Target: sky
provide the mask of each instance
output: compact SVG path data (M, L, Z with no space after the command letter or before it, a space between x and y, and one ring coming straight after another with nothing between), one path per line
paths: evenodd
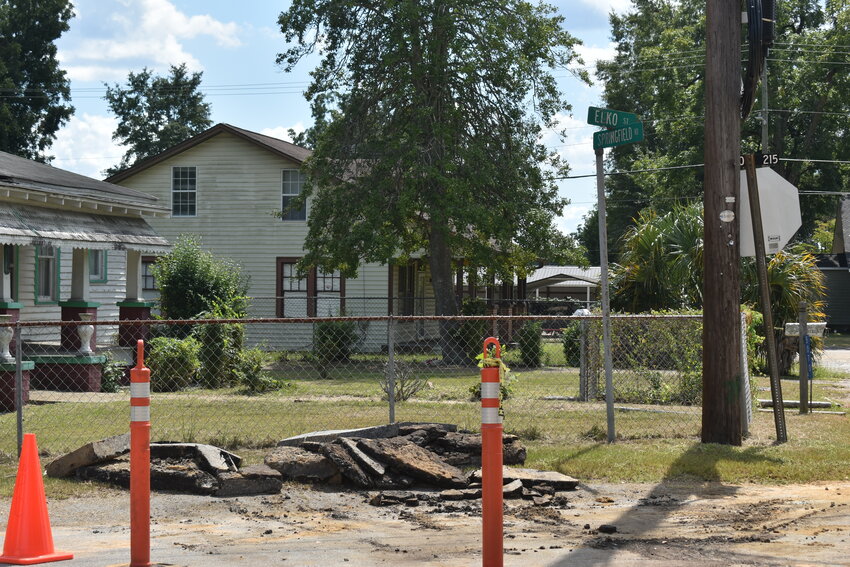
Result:
M274 61L286 46L276 20L290 2L214 0L73 0L75 16L69 23L70 28L57 42L59 61L71 82L71 103L77 111L59 133L49 153L55 157L51 165L102 180L102 171L118 163L125 150L111 140L117 123L104 100L106 85L125 85L130 72L137 73L146 68L161 76L168 75L170 66L185 63L191 72L203 72L201 90L210 106L213 123L225 123L287 140L288 128L299 132L312 123L309 107L303 96L309 80L310 62L303 62L292 73L286 73ZM552 135L543 140L566 159L571 167L571 175L589 175L595 173L592 133L599 128L586 125L587 107L601 105L601 85L586 86L567 71L556 72L561 87L572 107L572 113L559 117L569 136L563 143ZM587 66L613 55L608 18L611 11L622 12L629 8L631 0L548 0L565 17L564 28L584 43L578 50ZM572 233L597 201L594 177L560 181L560 195L571 200L556 224L564 233Z

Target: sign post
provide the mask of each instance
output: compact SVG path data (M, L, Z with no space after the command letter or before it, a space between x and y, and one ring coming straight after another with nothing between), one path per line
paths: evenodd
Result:
M607 129L593 134L593 146L596 157L596 166L600 254L603 348L606 390L607 440L610 444L616 439L615 430L613 400L613 368L611 348L607 240L606 202L604 182L603 159L604 147L613 147L636 142L643 140L643 124L635 114L611 109L589 107L587 122L592 125L603 126Z

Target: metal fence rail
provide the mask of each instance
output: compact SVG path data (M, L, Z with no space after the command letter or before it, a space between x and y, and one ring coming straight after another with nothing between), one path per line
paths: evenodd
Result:
M458 317L374 316L352 317L168 321L30 322L11 324L16 336L11 348L19 360L0 364L1 451L13 453L17 430L37 433L40 447L52 453L70 450L90 441L128 431L129 416L128 368L134 364L134 348L117 346L118 333L99 333L100 327L146 335L146 364L151 370L151 434L154 441L206 442L228 447L265 446L292 435L313 431L378 425L392 421L444 421L471 430L478 430L480 376L476 358L486 336L497 335L505 346L502 355L509 369L502 386L505 431L551 444L606 438L606 414L600 316L560 316L555 329L550 315ZM698 436L701 411L701 318L696 316L613 316L611 325L616 432L622 438ZM69 349L68 334L78 337ZM18 394L25 403L17 407L15 400Z

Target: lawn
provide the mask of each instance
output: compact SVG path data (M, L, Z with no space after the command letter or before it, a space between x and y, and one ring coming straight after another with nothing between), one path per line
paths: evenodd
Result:
M741 447L723 447L699 444L701 408L697 406L616 402L614 413L617 443L605 444L607 416L603 400L579 401L579 370L549 366L533 369L520 368L513 352L505 357L515 375L508 398L503 402L505 431L520 436L529 450L527 466L561 471L586 481L649 481L684 476L728 482L803 482L846 479L850 470L850 427L847 416L818 413L801 416L796 408L785 411L789 442L776 446L773 413L754 410L750 436ZM249 462L260 462L266 450L282 438L311 431L369 426L389 422L390 410L378 380L385 374L382 359L359 354L350 364L329 370L327 379L322 379L313 366L295 356L279 362L273 373L286 384L281 390L251 396L238 389L198 389L152 395L152 440L211 443L243 453ZM44 461L96 439L129 431L129 410L126 391L114 394L56 394L44 401L32 401L24 411L24 431L36 434ZM456 424L462 429L477 430L480 423L480 404L470 396L481 375L477 368L444 368L429 365L427 355L398 356L398 363L412 365L426 386L411 399L394 404L396 421L436 421ZM15 413L0 414L0 494L9 495L14 481L16 430ZM847 375L817 367L813 398L835 403L829 410L840 411L848 403L848 393L839 383ZM615 382L659 379L674 387L678 374L670 372L617 371ZM770 398L768 377L756 376L752 382L754 398ZM796 379L782 379L784 399L799 398ZM562 352L560 343L546 344L550 363ZM69 485L51 481L60 494Z

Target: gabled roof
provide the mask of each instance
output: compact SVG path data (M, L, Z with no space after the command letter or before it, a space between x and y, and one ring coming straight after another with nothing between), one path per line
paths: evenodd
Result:
M0 189L5 188L7 198L12 193L38 195L37 201L46 201L50 199L59 199L88 200L126 207L145 209L165 213L165 209L156 197L140 191L97 180L8 153L0 152Z
M219 123L205 131L157 155L142 160L131 167L113 175L106 180L112 183L117 183L200 144L222 133L228 133L250 142L262 148L294 162L301 164L312 155L312 151L283 140L240 128L224 123Z
M529 288L533 288L551 285L555 285L564 282L577 280L594 284L599 284L601 277L601 267L594 267L582 268L575 266L543 266L532 273L525 279Z

